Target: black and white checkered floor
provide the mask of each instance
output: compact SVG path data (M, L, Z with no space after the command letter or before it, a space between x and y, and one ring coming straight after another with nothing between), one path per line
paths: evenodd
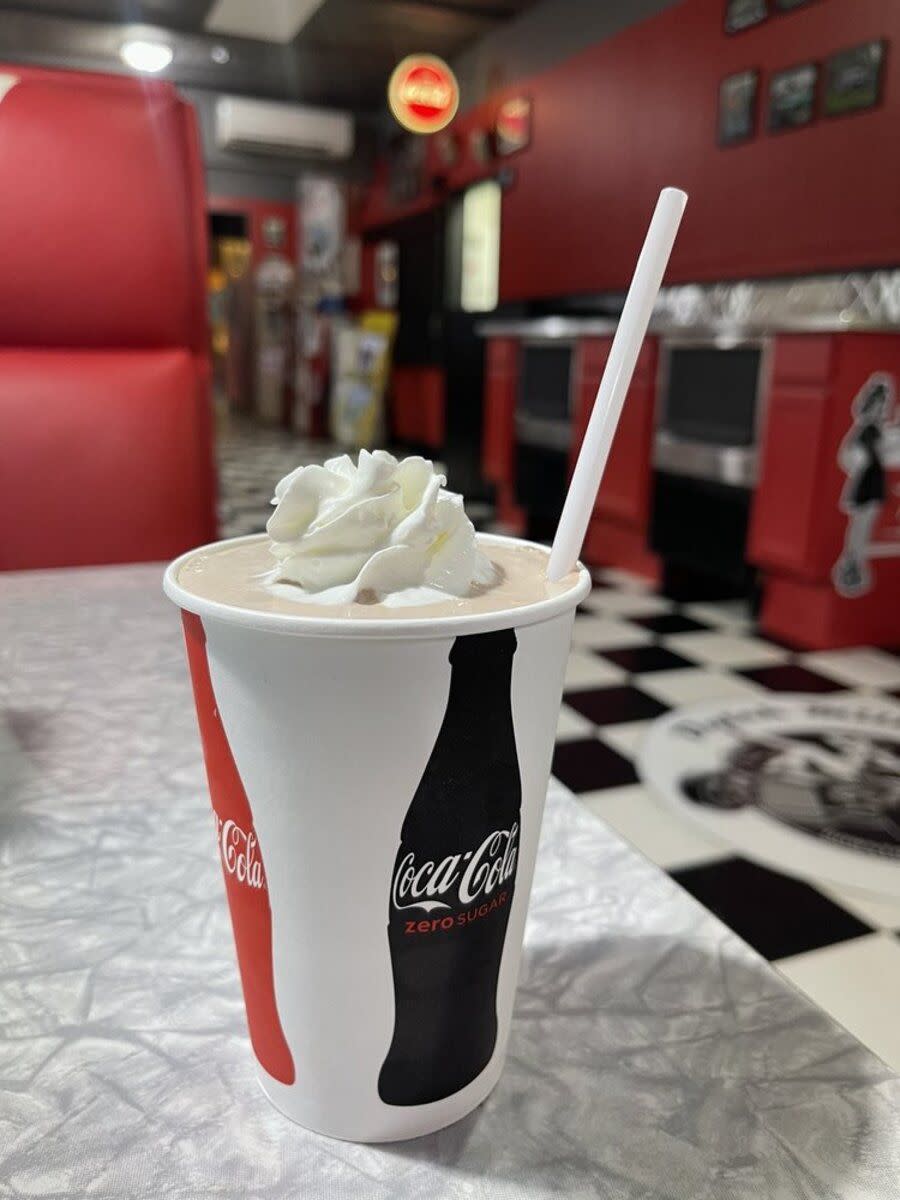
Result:
M345 447L327 441L307 439L283 430L258 426L246 420L234 419L217 434L217 461L219 481L218 516L221 536L234 537L261 531L271 513L270 502L275 483L299 465L324 462L329 457L346 453ZM466 511L478 528L484 528L494 516L492 505L466 501ZM400 457L406 452L398 450Z
M275 485L282 477L297 467L311 463L320 463L329 457L344 452L341 448L324 441L301 438L283 430L258 426L246 421L232 419L228 427L219 431L217 437L217 463L219 486L218 513L221 536L235 537L262 531L272 510L270 503Z
M900 1069L900 901L825 885L813 886L751 862L663 805L639 780L634 763L641 740L654 719L670 709L700 701L749 697L767 692L861 692L872 696L900 690L900 655L869 648L797 654L760 636L742 604L676 604L621 572L599 570L593 591L577 616L554 757L553 771L589 808L657 864L896 1069Z
M667 710L705 700L740 698L772 692L900 694L900 655L868 648L798 654L759 635L745 606L733 603L675 604L624 572L598 570L594 590L577 615L553 762L554 774L594 812L676 880L894 1068L900 1069L900 901L827 885L813 886L751 862L661 804L640 781L634 764L640 742L653 720ZM220 514L223 537L253 532L264 527L273 482L302 462L321 461L335 449L275 431L239 427L219 440Z

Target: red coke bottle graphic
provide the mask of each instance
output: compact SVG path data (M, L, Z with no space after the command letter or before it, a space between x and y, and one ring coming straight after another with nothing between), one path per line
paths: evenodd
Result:
M251 1042L258 1061L272 1077L287 1085L294 1084L295 1074L293 1060L282 1029L275 998L272 950L272 921L265 872L249 804L218 711L208 665L205 633L199 616L183 612L183 626L212 804L216 818L217 837L233 929Z
M391 885L388 930L395 996L395 1031L378 1079L379 1097L389 1105L416 1105L440 1100L461 1090L482 1072L494 1053L497 1035L497 984L514 890L519 846L521 787L511 708L511 674L517 639L513 630L456 638L450 654L452 670L448 704L440 732L404 821Z

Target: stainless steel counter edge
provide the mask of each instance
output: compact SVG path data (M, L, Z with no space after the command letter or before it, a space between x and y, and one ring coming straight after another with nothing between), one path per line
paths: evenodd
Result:
M722 322L702 324L680 324L665 320L651 320L648 334L669 338L685 337L694 340L720 341L725 349L734 341L780 333L900 333L900 324L872 323L863 320L843 321L832 318L799 318L783 320L774 326L763 323ZM516 338L528 343L552 342L571 343L581 338L612 336L619 322L613 319L546 317L506 321L485 321L476 327L476 333L486 338Z
M779 333L900 332L900 270L889 267L884 269L815 276L665 286L659 294L649 332L667 338L684 337L709 340L723 339L723 349L729 340ZM486 319L477 329L484 337L522 337L529 341L570 341L581 337L610 335L616 327L617 318L599 313L593 316L552 315L533 319ZM615 293L596 294L593 302L614 310L625 298Z

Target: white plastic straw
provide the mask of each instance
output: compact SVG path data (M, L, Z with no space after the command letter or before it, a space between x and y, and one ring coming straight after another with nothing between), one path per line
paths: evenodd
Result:
M550 554L547 572L550 581L559 580L571 570L579 557L605 466L637 360L688 198L684 191L667 187L660 194L626 299L572 478Z

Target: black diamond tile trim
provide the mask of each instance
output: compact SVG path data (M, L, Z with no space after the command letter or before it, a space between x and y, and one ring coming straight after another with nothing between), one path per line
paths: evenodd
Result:
M646 645L596 652L599 656L605 658L632 674L681 669L694 667L698 665L663 647L654 645Z
M718 627L703 623L678 612L640 618L631 618L631 622L657 635L665 635L689 632L705 632L714 630Z
M602 726L641 720L648 720L668 711L668 707L635 687L625 685L579 691L567 692L564 698L568 705L595 724Z
M872 932L871 928L808 884L738 857L734 857L671 873L678 883L767 959L772 961L856 938Z
M846 690L844 686L835 681L797 664L779 664L772 666L735 672L758 683L771 690L781 692L796 692L827 693Z
M558 743L555 748L552 773L565 785L576 793L628 785L637 783L637 776L632 763L608 746L595 738Z

